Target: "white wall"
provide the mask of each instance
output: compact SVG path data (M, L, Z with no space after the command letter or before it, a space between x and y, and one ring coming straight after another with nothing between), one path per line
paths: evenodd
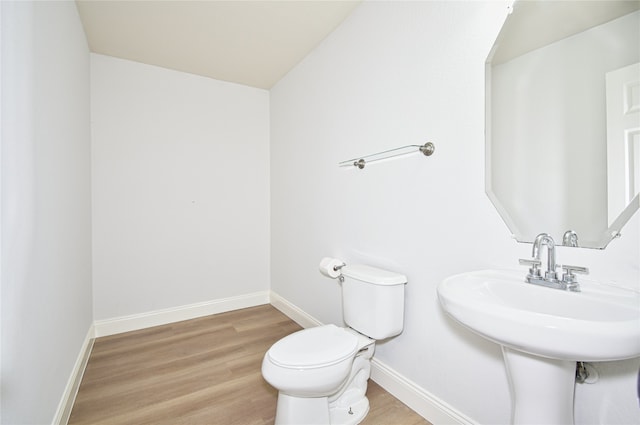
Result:
M514 242L484 192L484 61L506 15L506 4L501 2L364 2L345 22L271 91L271 286L274 291L323 322L341 323L339 285L317 273L320 257L335 256L351 263L364 262L407 274L405 333L378 346L375 357L479 423L508 423L510 411L509 393L500 348L460 327L445 316L437 303L436 285L448 275L481 268L518 267L518 258L529 257L531 246ZM639 415L634 383L639 364L637 360L597 365L602 371L600 383L577 389L576 423L636 423ZM637 213L619 238L604 251L558 249L559 262L589 266L594 277L640 289L640 233ZM408 144L420 144L428 140L435 142L436 153L428 159L419 155L366 166L364 170L337 168L338 161Z
M1 281L2 307L1 328L2 343L1 384L2 424L36 424L51 423L92 321L89 84L89 51L74 2L2 2L2 7L2 246L2 268Z
M262 90L96 54L91 54L92 184L93 208L93 275L95 320L107 319L268 290L269 284L269 92Z

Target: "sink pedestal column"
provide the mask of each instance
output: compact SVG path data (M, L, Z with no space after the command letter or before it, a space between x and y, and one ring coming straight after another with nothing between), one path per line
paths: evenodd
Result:
M517 425L531 424L560 425L574 425L573 409L574 403L575 373L576 363L572 361L559 360L540 357L515 350L502 346L502 349L509 381L512 403L512 424Z

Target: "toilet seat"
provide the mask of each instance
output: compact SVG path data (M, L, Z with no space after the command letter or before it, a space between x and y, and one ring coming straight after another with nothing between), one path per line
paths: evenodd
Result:
M270 361L280 367L292 369L310 369L326 367L339 363L355 355L358 349L358 338L353 334L332 324L331 324L299 331L289 335L274 344L267 353Z

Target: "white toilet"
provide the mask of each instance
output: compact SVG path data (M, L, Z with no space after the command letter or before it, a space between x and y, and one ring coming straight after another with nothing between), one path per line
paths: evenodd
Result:
M375 341L401 334L403 329L404 309L404 287L408 279L403 275L364 265L349 265L341 268L343 315L348 328L341 328L331 324L302 330L289 335L276 342L265 354L262 365L263 378L279 391L275 425L340 424L359 424L369 411L369 402L365 395L370 374L370 363L375 347Z

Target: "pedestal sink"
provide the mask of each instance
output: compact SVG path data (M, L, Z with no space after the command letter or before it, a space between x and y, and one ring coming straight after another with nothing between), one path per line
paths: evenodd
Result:
M438 287L439 300L445 311L458 322L478 334L502 346L512 396L512 424L573 424L573 399L576 361L614 361L640 356L640 294L631 290L585 281L581 281L581 292L570 292L538 286L524 282L525 273L517 271L487 270L454 275L444 280Z

